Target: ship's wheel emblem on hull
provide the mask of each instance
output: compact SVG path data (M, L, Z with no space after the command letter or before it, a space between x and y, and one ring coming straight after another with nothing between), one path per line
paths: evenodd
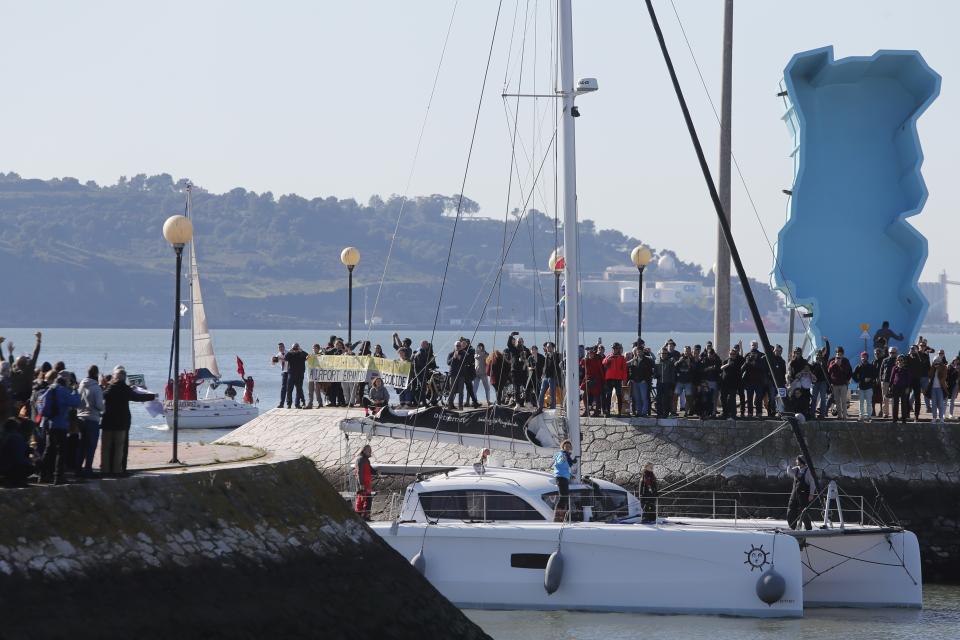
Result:
M770 564L768 559L769 553L763 549L763 544L758 547L751 545L750 549L744 552L746 556L744 563L749 565L751 570L752 571L756 569L762 570L766 565Z

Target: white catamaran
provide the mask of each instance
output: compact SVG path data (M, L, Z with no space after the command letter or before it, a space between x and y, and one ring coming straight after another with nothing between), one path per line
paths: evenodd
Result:
M372 528L415 566L454 604L470 608L680 612L772 617L802 617L804 606L921 607L922 595L919 547L914 533L892 526L824 522L824 527L811 531L792 531L785 521L662 517L641 522L640 500L619 486L574 472L570 488L573 504L564 522L553 522L558 488L551 473L479 466L432 468L433 474L422 473L406 489L390 521L372 523ZM595 79L573 80L571 0L558 0L559 82L555 95L561 102L564 268L567 284L564 345L567 358L565 389L579 388L577 364L579 312L575 140L576 96L598 89ZM538 454L555 445L564 430L578 458L581 446L578 393L566 393L564 410L545 412L536 429L516 431L508 416L494 418L503 435L491 436L489 420L471 434L466 417L444 424L444 415L429 415L433 430L415 422L416 413L381 421L373 419L345 420L341 429L370 435L444 441L439 432L446 431L447 441L499 449L517 448L513 441L526 438L525 450ZM805 449L800 426L792 423L800 446ZM826 500L838 500L833 484Z
M238 388L244 390L245 380L222 380L208 325L201 290L196 250L195 236L190 243L189 267L191 326L191 368L186 377L186 385L195 386L188 396L197 398L179 400L178 422L179 428L194 429L217 428L235 428L258 416L258 409L254 403L237 402L235 398L220 394L221 389ZM167 400L164 404L164 412L167 425L173 427L173 400ZM192 186L188 185L185 214L189 219L192 215ZM179 372L174 372L178 382L180 378Z

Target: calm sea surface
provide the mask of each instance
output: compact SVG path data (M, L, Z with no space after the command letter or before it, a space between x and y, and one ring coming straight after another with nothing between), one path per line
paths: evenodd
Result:
M923 611L833 609L810 610L801 620L762 620L701 616L662 616L638 614L605 614L558 612L512 612L468 611L468 615L497 640L518 639L580 640L655 637L659 640L725 640L835 638L857 640L960 639L960 587L927 585L924 593L925 605ZM169 364L171 332L166 330L45 329L40 361L64 361L68 368L82 376L89 365L96 364L107 371L122 363L130 373L143 374L151 390L162 391ZM256 392L262 412L277 405L279 398L280 370L269 363L278 341L305 346L325 342L331 334L346 335L344 330L218 330L213 338L222 374L226 376L235 371L236 355L244 360L247 373L256 379ZM134 404L132 438L165 441L172 437L162 420L151 418L141 406ZM706 342L711 336L706 333L674 333L652 332L644 336L650 345L660 345L671 335L680 346ZM15 343L17 355L32 350L34 328L0 328L0 335ZM929 335L930 344L955 355L960 349L960 335ZM391 331L375 331L367 335L359 329L353 339L369 339L390 355ZM435 351L445 355L462 332L444 331L434 335ZM180 438L185 441L208 441L220 437L225 431L212 430L182 431ZM484 331L473 336L473 341L503 347L508 333ZM634 341L631 333L603 332L603 344ZM523 332L528 346L552 339L550 332ZM187 367L190 357L189 332L183 332L181 362ZM430 338L429 331L401 331L416 342ZM786 334L771 334L771 341L787 346ZM594 345L598 336L590 334L582 341ZM744 333L733 338L748 341L754 336Z
M654 638L658 640L800 640L823 639L850 640L897 640L960 639L960 586L926 585L924 589L924 610L811 609L806 611L803 619L773 620L704 616L681 616L605 613L468 611L467 615L496 640L613 640L643 638Z

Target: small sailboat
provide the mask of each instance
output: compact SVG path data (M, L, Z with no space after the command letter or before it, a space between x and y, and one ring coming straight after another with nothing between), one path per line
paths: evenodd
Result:
M236 402L235 387L244 388L245 380L226 380L222 378L215 353L203 302L196 251L196 238L190 242L189 271L191 306L191 369L179 375L177 382L180 386L178 420L179 428L192 429L219 428L233 428L241 425L256 417L259 412L255 404ZM173 401L169 392L163 408L168 427L173 427ZM188 218L192 216L192 186L188 184L185 214Z

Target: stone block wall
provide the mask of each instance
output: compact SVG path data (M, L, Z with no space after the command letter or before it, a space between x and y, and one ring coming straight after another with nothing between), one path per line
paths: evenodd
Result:
M256 638L281 637L316 638L486 637L484 633L439 594L425 579L367 528L305 458L176 474L147 475L78 485L0 490L0 638Z

